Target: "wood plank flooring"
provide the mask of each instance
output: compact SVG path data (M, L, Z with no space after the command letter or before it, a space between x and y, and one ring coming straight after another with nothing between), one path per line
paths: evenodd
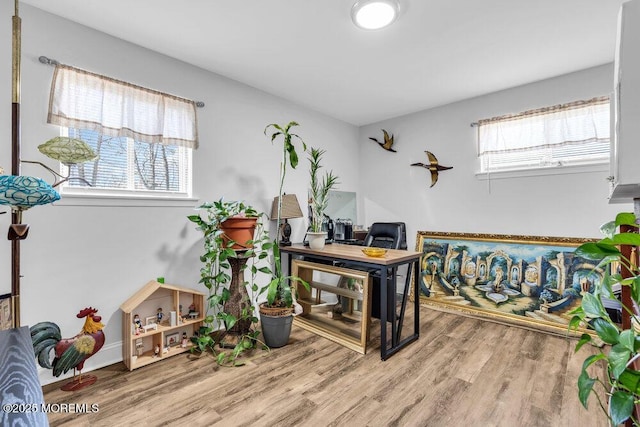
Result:
M422 306L420 339L383 363L379 355L379 321L373 322L371 347L364 356L294 326L290 345L270 352L261 352L245 366L237 368L220 368L210 356L194 359L182 354L129 373L122 363L94 371L99 378L96 384L80 391L69 393L57 389L63 382L43 387L46 403L98 404L99 411L91 414L48 414L52 426L402 426L607 426L607 420L593 397L587 411L578 402L576 384L583 358L597 350L587 346L574 354L575 340L441 312Z

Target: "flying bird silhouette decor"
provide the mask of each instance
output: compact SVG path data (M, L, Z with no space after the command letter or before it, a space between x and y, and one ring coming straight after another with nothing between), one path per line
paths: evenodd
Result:
M436 158L434 154L428 151L424 151L427 155L429 162L428 164L420 163L421 162L411 164L411 166L419 166L429 170L431 175L431 184L430 188L434 186L438 179L439 172L442 171L452 169L453 167L446 166L442 166L438 163L438 159Z
M382 129L384 136L384 143L379 142L376 138L370 137L368 138L373 141L374 141L379 144L382 148L388 151L395 152L397 151L391 147L394 145L394 137L392 133L390 137L386 130Z

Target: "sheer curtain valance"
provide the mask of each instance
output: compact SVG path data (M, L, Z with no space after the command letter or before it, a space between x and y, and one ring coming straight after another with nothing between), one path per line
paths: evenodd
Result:
M600 97L589 100L581 101L528 111L519 114L497 117L478 121L478 153L479 157L495 154L515 152L525 152L531 150L539 150L540 148L608 141L610 137L609 130L609 112L610 106L608 97Z
M185 99L65 65L56 65L53 77L49 104L48 123L71 128L91 129L107 136L119 137L124 136L142 142L181 146L196 149L198 145L197 119L195 102Z

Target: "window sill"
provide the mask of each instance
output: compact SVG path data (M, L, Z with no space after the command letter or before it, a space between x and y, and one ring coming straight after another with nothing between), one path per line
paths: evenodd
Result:
M477 180L485 180L521 178L540 176L565 175L570 174L577 174L601 172L610 172L609 163L601 163L599 164L565 166L555 166L543 168L528 169L501 171L486 173L476 173L475 175Z
M130 195L125 196L121 195L111 195L97 194L93 195L81 194L69 194L61 193L61 199L53 204L56 206L84 206L107 207L194 207L198 202L199 198L187 197L173 197Z

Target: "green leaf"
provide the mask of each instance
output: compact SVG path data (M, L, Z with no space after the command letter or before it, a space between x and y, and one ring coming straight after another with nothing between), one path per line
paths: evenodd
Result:
M226 314L224 317L225 325L227 330L228 330L232 329L237 322L237 320L234 316L230 314Z
M276 278L272 279L267 288L268 289L267 294L267 301L271 306L274 302L276 298L279 282L280 284L280 278L276 277Z
M289 152L289 159L291 167L294 169L297 167L299 161L298 156L293 145L294 144L289 143L287 147L287 151Z
M617 244L626 245L636 246L640 246L640 234L634 233L618 233L620 234L615 234L612 238L613 243Z
M621 212L623 213L618 213L616 217L615 224L616 226L623 225L628 225L637 226L636 222L636 218L634 213L626 212Z
M618 341L620 345L627 349L631 352L635 351L634 347L635 341L635 334L633 330L625 330L621 332L619 336Z
M602 313L603 313L604 309L600 300L593 295L589 293L584 293L581 305L586 315L592 318L597 318L601 317Z
M216 359L217 363L220 365L224 364L225 361L227 357L227 353L226 352L223 352L219 353Z
M592 340L590 335L585 333L584 335L583 333L575 348L576 353L584 344L591 342L591 340Z
M631 292L631 297L633 301L640 301L640 276L635 276L637 277L634 277L632 282L630 286Z
M601 318L596 318L593 322L594 329L595 329L598 335L605 343L613 345L618 343L619 337L619 333L618 329L607 321Z
M203 222L200 216L198 215L191 215L187 217L190 221L195 223L199 225L203 223Z
M584 312L584 311L581 306L578 306L570 310L568 314L574 315L574 317L578 317L579 319L580 320L584 318L585 317Z
M618 249L615 246L604 243L598 242L592 242L588 243L585 243L578 247L574 252L575 255L586 259L593 260L599 260L607 256L612 255L619 255L620 253Z
M209 298L213 305L221 305L223 302L222 297L219 295L211 295L211 297Z
M581 374L578 379L578 393L579 399L582 404L584 408L588 408L587 402L590 394L593 388L595 382L595 378L590 378L587 372L583 370Z
M614 379L618 379L618 378L626 368L628 362L631 356L631 352L626 348L622 345L616 344L611 349L608 356L609 364L611 375Z
M611 395L609 407L609 411L611 418L612 424L616 426L625 422L632 414L634 407L634 397L632 394L618 390Z
M600 228L600 232L604 235L608 237L612 237L615 233L617 229L617 226L615 221L609 221L601 226Z
M627 368L620 376L618 379L619 384L626 388L630 392L636 394L640 394L640 372L638 371Z
M606 355L602 353L597 353L599 354L592 355L586 358L583 362L582 371L586 371L587 368L596 362L600 360L607 359Z
M607 298L611 299L615 299L617 297L613 293L612 287L612 283L616 283L616 279L612 278L609 273L609 269L605 269L603 277L601 284L601 295Z

